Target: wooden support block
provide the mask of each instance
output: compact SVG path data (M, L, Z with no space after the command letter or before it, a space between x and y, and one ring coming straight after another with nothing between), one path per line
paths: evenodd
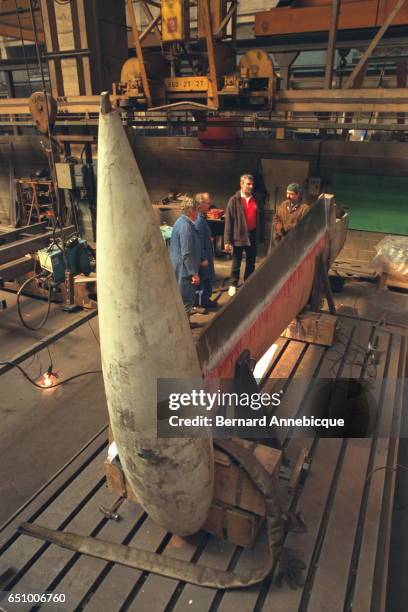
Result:
M203 527L204 530L225 540L234 544L245 547L253 547L260 528L265 518L238 508L214 500L211 507L206 522Z
M308 312L297 316L281 335L287 338L324 346L332 346L334 342L334 338L337 320L336 316L323 313L316 313Z
M215 449L214 456L215 463L214 482L214 499L222 502L262 516L266 513L265 501L263 495L256 486L247 474L245 470L241 467L226 454L218 449ZM244 440L234 439L234 442L241 444L246 447L254 453L260 462L270 474L278 477L279 473L281 458L281 451L262 445L252 443Z
M105 469L105 474L107 482L107 487L112 491L119 496L126 496L126 483L124 474L120 464L116 463L111 463L106 459L104 463Z
M243 510L232 505L226 504L214 499L205 524L202 529L219 537L240 546L251 547L255 542L259 530L264 520L264 516ZM122 469L119 464L111 463L105 460L105 471L107 483L107 487L113 492L120 497L125 497L131 501L138 502L137 496L133 492L129 486L124 476Z
M214 450L215 467L214 498L206 522L203 527L204 530L237 545L248 547L253 546L260 528L265 518L266 512L264 497L244 470L227 454L216 448ZM234 438L234 442L243 446L252 452L264 467L274 478L278 478L281 464L281 451L267 446L244 440ZM119 463L105 461L105 471L108 488L119 496L124 496L133 501L138 501L137 496L131 489L126 479ZM109 427L109 441L112 442L112 435Z
M109 490L121 497L125 497L130 500L138 503L138 499L129 485L126 479L120 463L111 463L106 459L104 463L105 469L106 483Z

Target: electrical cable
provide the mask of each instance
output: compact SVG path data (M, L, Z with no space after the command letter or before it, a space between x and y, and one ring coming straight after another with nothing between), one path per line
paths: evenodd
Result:
M53 384L48 387L42 385L33 380L21 366L11 361L5 360L7 361L0 361L0 365L8 365L16 368L26 379L31 384L37 388L43 390L50 389L55 387L60 386L80 377L87 375L96 374L101 374L103 370L88 371L79 373L71 376L63 380Z
M351 340L350 345L348 345L348 335L341 331L341 324L336 326L336 340L346 349L346 352L331 348L330 350L330 354L336 354L340 356L331 359L328 352L325 357L327 361L332 362L330 369L331 373L335 375L337 365L341 362L345 365L357 366L358 367L365 368L368 378L372 380L376 378L377 372L377 364L373 363L367 363L367 358L369 355L369 349L364 347L354 340ZM379 327L387 324L385 315L383 314L373 325L374 332ZM361 357L362 361L358 361L358 357Z
M47 351L49 356L50 364L48 369L51 369L52 371L53 365L53 360L52 358L50 349L48 345L47 346Z
M96 374L102 374L102 370L95 370L93 371L88 371L76 374L69 377L68 378L51 385L51 386L47 388L54 388L52 387L60 386L80 377L87 375ZM41 387L42 389L45 387Z
M17 308L20 320L24 326L28 329L32 331L38 331L44 326L48 319L50 313L51 305L51 298L52 288L50 284L48 288L47 308L46 312L38 325L34 326L29 325L24 319L21 305L20 300L21 295L24 289L32 282L43 276L41 273L37 275L29 278L22 284L17 293Z
M77 211L77 207L78 199L73 197L73 196L70 190L68 193L71 206L70 208L71 214L70 219L70 223L74 223L78 236L80 235L78 218Z
M404 470L408 471L408 466L407 466L397 463L395 467L387 465L381 466L374 469L369 472L366 478L366 483L370 480L374 473L381 470L386 470L397 471L397 468L400 468Z

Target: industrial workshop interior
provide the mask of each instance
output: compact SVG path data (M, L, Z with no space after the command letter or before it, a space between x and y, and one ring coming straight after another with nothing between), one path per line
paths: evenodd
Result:
M408 300L408 0L0 0L0 612L47 610L54 612L406 612L408 608L408 421L407 348Z

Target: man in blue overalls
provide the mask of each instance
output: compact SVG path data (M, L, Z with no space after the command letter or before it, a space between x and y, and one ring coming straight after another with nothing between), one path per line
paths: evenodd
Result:
M198 214L196 201L187 197L183 202L182 207L182 214L177 220L173 227L170 244L170 256L187 314L193 314L194 311L195 295L196 290L200 283L200 278L199 274L201 261L201 244L199 234L194 224Z
M198 208L198 216L195 222L195 226L200 236L201 246L201 256L200 281L197 291L197 301L198 305L208 309L213 309L217 307L217 303L211 299L212 289L212 284L214 277L214 254L210 228L207 222L206 217L211 205L211 198L209 193L198 193L195 197Z

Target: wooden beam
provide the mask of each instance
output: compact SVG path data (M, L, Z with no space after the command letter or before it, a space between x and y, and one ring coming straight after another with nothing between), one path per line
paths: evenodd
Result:
M143 87L147 102L147 106L148 108L152 106L152 101L145 65L143 59L143 54L137 24L136 17L132 0L127 0L127 4L133 35L135 45L136 55L139 61L141 76Z
M260 12L255 15L255 36L268 36L308 32L325 31L330 29L331 9L330 5L302 8L274 8L268 11ZM343 2L340 11L338 29L350 29L374 27L376 18L376 3L371 1L367 1L348 3Z
M268 36L309 32L328 31L330 27L330 22L332 13L330 3L324 5L303 7L275 8L255 14L255 36ZM368 28L377 28L383 24L385 18L380 6L378 11L378 3L373 0L359 0L350 2L342 1L339 17L338 30ZM392 25L406 25L408 21L408 7L403 7L398 14L395 14Z
M35 41L35 36L33 30L26 28L22 28L20 32L18 25L14 25L0 20L0 36L5 36L18 39L22 39L28 41ZM38 31L37 34L39 42L45 42L45 37L44 32Z
M406 0L398 0L398 1L388 15L385 21L375 36L355 67L352 73L348 78L345 84L345 88L347 89L352 87L355 79L359 73L365 63L369 58L371 56L377 45L382 38L386 31L393 21L395 16L397 15L406 2Z
M332 0L332 8L331 23L329 35L326 69L325 74L325 81L324 85L325 89L332 89L333 69L335 54L337 35L339 17L341 0Z

